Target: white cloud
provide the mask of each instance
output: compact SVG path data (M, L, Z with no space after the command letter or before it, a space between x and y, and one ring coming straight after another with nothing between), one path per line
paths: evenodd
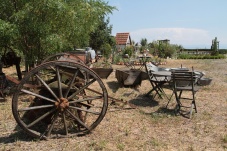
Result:
M135 31L130 32L131 38L136 42L141 42L139 41L143 38L145 38L149 41L147 42L153 42L151 41L158 40L169 39L171 44L176 44L188 47L195 47L208 48L211 46L212 40L212 39L216 38L208 34L210 33L208 31L200 29L184 28L150 28L148 29L143 29Z

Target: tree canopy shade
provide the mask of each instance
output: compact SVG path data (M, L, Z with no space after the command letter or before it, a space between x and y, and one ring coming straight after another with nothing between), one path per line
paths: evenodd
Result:
M7 47L12 49L21 51L24 55L26 60L30 63L34 62L35 59L41 60L50 54L56 52L67 51L73 48L73 46L81 47L86 46L89 44L90 33L94 31L98 26L101 20L105 16L113 11L115 7L110 6L102 0L36 0L38 1L30 0L1 0L0 7L0 50Z

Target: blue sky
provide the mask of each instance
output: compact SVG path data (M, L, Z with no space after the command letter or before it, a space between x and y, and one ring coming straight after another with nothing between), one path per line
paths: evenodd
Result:
M110 23L113 27L112 31L112 35L116 36L116 33L123 32L129 32L132 40L139 43L142 38L146 38L150 42L157 40L169 39L171 44L176 44L181 45L185 48L210 48L212 41L216 36L219 42L220 48L227 48L227 0L103 0L112 6L116 6L118 10L113 11L113 13L107 16L110 18Z

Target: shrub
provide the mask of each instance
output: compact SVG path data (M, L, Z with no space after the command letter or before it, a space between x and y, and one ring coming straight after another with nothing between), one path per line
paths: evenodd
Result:
M124 50L124 54L127 54L131 57L133 54L134 50L132 46L127 46Z
M210 55L208 54L204 55L200 55L186 54L179 54L178 57L178 59L225 59L226 58L225 55L221 54L215 55Z
M101 50L103 55L105 56L103 57L109 58L109 57L111 53L111 46L107 43L106 43L102 45L100 49Z

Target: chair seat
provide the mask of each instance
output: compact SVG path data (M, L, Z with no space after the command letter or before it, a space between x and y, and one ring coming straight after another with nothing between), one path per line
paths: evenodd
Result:
M191 86L186 86L182 87L176 87L175 89L178 91L183 90L188 91L186 90L191 91L192 91L192 86L191 88ZM193 91L196 92L200 89L199 88L198 86L194 86L194 90Z
M164 82L168 80L164 77L153 77L151 80L155 82Z

